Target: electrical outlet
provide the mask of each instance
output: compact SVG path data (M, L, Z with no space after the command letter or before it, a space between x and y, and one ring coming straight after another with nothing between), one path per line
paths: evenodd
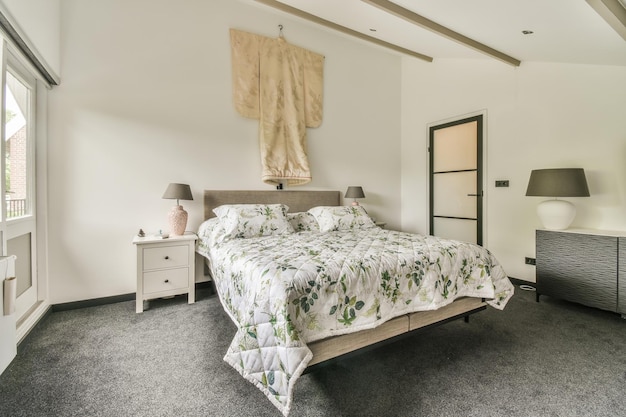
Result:
M530 265L536 265L536 258L525 257L525 264Z
M495 187L509 187L509 180L496 180L495 183Z

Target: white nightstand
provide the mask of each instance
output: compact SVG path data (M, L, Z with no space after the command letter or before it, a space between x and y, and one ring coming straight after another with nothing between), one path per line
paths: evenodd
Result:
M137 250L137 278L136 309L137 313L143 312L143 302L146 300L188 293L188 304L195 303L195 242L197 238L195 233L188 232L181 236L174 236L164 239L154 236L141 237L137 236L132 240Z

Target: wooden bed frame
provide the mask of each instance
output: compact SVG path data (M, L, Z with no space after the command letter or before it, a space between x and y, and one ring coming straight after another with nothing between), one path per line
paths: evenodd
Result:
M461 298L448 305L436 310L428 311L421 311L400 316L388 321L373 329L332 337L309 343L308 346L313 353L313 359L308 363L309 368L345 354L408 334L414 331L460 318L464 318L467 322L470 315L486 309L485 299L475 298ZM335 206L341 204L341 196L339 191L295 191L279 190L273 191L215 190L204 190L204 213L206 219L214 217L213 209L224 204L271 204L282 203L290 207L290 212L301 212L316 206Z

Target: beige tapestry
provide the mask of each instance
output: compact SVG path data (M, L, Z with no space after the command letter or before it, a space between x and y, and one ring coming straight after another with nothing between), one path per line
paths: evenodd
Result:
M259 135L262 166L262 180L269 184L301 185L312 181L306 149L306 127L318 127L322 120L322 101L324 56L287 43L282 37L276 39L232 29L230 29L231 43L234 103L237 111L244 117L259 119Z

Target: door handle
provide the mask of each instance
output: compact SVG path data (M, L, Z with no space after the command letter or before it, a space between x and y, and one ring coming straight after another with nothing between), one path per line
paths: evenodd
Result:
M478 194L467 194L467 196L472 196L481 197L483 196L483 192L482 191Z

